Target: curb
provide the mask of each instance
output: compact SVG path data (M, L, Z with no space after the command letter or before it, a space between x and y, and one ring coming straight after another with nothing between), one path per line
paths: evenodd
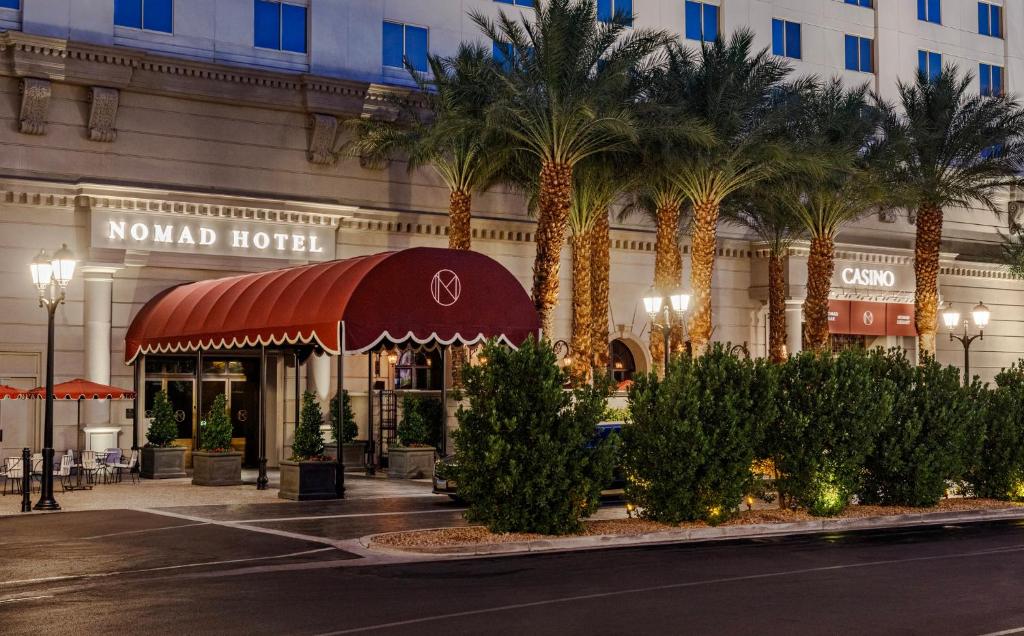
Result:
M827 519L786 523L679 529L632 535L603 535L542 539L517 542L454 546L403 548L381 546L374 543L375 539L405 532L378 533L362 537L357 541L364 549L381 554L412 556L457 557L497 555L593 549L734 539L823 533L828 532L891 528L1020 519L1024 519L1024 507L993 510L920 513L888 516L841 519Z

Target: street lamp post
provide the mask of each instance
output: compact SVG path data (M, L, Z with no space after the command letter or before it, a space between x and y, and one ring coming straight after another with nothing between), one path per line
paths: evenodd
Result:
M643 299L645 310L650 318L652 327L658 327L662 330L664 341L664 360L666 372L670 361L670 342L672 319L673 313L680 322L689 306L690 295L680 290L675 291L667 295L661 293L652 287ZM660 316L661 322L657 322Z
M45 407L44 414L44 434L42 454L41 485L41 496L34 508L38 510L61 510L53 495L53 414L54 354L55 313L57 308L65 299L65 291L73 276L76 265L75 256L64 244L51 258L42 249L30 266L33 281L39 293L39 306L45 308L48 314L48 322Z
M964 385L970 384L970 377L969 349L972 342L977 339L983 340L985 328L989 322L990 310L981 302L972 309L972 318L975 325L978 329L978 333L974 335L968 334L969 324L965 318L962 322L963 334L959 335L953 332L961 322L959 312L952 304L947 302L942 312L944 324L950 331L950 341L956 340L960 342L964 349Z

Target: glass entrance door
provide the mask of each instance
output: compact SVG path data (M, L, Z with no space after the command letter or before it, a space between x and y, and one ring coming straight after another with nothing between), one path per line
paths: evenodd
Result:
M220 358L212 356L204 356L204 364L202 384L202 408L203 418L209 411L217 395L225 395L227 408L231 419L233 430L232 448L243 453L243 466L253 468L258 467L258 447L259 371L259 358L250 357Z
M147 418L153 417L151 411L157 392L165 391L173 413L174 419L178 429L178 437L175 441L175 445L187 448L184 459L186 467L191 467L191 451L193 447L195 420L195 384L192 378L147 378L145 385L145 403L147 410L145 414Z

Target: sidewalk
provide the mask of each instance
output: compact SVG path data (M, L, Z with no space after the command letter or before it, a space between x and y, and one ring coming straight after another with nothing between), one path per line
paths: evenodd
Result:
M278 497L279 475L277 470L268 470L269 484L267 490L256 490L256 470L243 470L243 485L214 487L192 486L191 478L160 480L141 479L134 485L127 478L119 484L98 484L91 490L64 492L56 485L54 494L63 511L108 510L138 508L159 508L187 506L265 504L284 503L288 501ZM384 476L368 477L357 474L346 474L346 499L395 498L431 496L430 480L389 480ZM8 495L0 497L0 516L20 515L21 495ZM32 492L31 497L33 505L39 498L38 492Z

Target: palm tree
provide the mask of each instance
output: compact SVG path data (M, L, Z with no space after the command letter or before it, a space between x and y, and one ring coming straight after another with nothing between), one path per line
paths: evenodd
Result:
M610 358L609 354L610 278L610 250L611 246L610 229L610 215L608 210L598 215L590 232L591 270L591 340L593 351L593 368L604 371L609 370Z
M454 57L430 56L431 79L409 68L420 92L414 98L393 93L386 98L397 116L391 121L362 117L345 122L354 131L354 138L343 148L348 154L360 157L372 167L381 167L395 156L406 156L410 173L429 165L449 190L449 248L467 250L471 248L471 215L472 193L487 189L497 178L500 161L487 139L483 121L485 108L492 100L490 89L498 70L487 50L476 44L462 44Z
M916 210L915 271L915 318L921 357L934 356L938 306L938 273L944 209L950 207L968 208L977 204L996 211L996 195L1006 187L1022 183L1019 175L1024 164L1024 115L1016 100L1004 95L984 96L970 93L972 74L960 74L955 66L945 66L938 77L930 79L920 72L913 83L898 83L899 101L903 113L885 119L884 131L894 146L896 159L890 166L891 183L898 189L908 207Z
M486 36L503 48L502 73L496 85L498 97L488 109L487 123L503 139L514 160L534 168L538 178L538 217L532 293L545 333L551 334L551 312L557 302L559 265L570 211L574 167L588 157L621 149L635 138L635 121L630 112L635 99L628 94L632 73L658 63L657 53L670 39L663 31L628 28L625 18L606 23L597 20L595 0L551 0L537 4L533 19L514 20L502 12L496 21L474 11L470 16Z
M807 267L807 291L804 304L805 336L809 349L825 349L829 348L828 305L834 266L834 241L841 227L866 215L872 207L884 203L884 193L878 167L886 147L879 132L887 107L878 100L871 101L867 85L846 90L838 78L807 94L803 117L798 119L798 145L805 154L816 158L820 169L793 184L784 196L790 210L811 239Z
M786 344L787 336L786 311L787 282L785 271L785 259L793 242L802 238L805 234L803 226L790 207L779 195L787 187L782 179L768 179L741 191L722 207L721 214L725 221L747 229L760 241L764 243L768 251L769 331L768 343L769 357L773 363L784 363L788 356Z
M748 30L739 30L726 41L723 37L711 44L704 44L694 64L682 65L679 79L680 107L683 113L702 119L713 134L713 143L702 149L694 149L683 157L684 165L673 179L692 203L693 215L691 230L691 280L693 303L689 332L695 354L702 354L710 340L712 329L711 302L711 285L717 246L717 228L721 203L729 195L772 174L778 157L778 147L768 141L773 122L772 97L790 71L788 64L764 50L752 53L754 34Z

